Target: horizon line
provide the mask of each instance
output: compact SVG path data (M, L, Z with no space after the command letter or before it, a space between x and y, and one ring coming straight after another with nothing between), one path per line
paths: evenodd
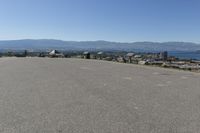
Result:
M48 38L46 39L42 38L44 39L40 38L42 39L37 39L33 38L35 39L0 39L0 41L17 41L32 40L36 40L34 41L41 40L52 40L57 41L72 42L95 42L102 41L106 42L121 43L133 43L144 42L145 44L145 42L149 43L147 42L156 43L165 43L169 42L172 43L170 42L186 43L190 43L199 44L200 46L200 42L186 41L176 41L178 40L174 41L114 41L108 40L110 41L106 40L80 40L82 41L78 40L79 41L72 40L56 39Z

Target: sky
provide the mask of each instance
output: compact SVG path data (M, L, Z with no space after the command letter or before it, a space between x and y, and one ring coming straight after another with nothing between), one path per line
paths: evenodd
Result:
M158 42L175 41L183 41L200 43L200 0L0 0L0 40L34 39L59 39L69 41L86 41L103 40L121 42L150 41Z

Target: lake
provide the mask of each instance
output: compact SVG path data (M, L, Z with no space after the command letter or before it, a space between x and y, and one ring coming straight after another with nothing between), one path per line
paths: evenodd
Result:
M200 53L192 52L179 52L175 51L177 52L168 52L169 54L169 56L173 56L177 57L181 59L195 59L200 60Z

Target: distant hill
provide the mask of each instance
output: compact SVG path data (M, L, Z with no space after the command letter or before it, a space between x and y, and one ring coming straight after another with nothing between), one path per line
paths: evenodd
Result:
M16 40L0 41L0 49L3 50L21 50L25 49L38 50L47 50L51 49L64 50L112 50L137 51L186 51L195 51L199 49L200 49L200 44L193 43L187 42L166 42L162 43L156 42L143 42L123 43L118 42L98 41L79 41L81 42L73 41L68 41L45 39L35 40L27 39L25 40Z

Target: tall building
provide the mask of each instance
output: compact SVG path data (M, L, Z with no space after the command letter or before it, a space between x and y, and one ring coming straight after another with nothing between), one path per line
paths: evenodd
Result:
M168 56L168 52L167 51L163 51L165 52L161 52L159 55L159 58L163 60L167 60Z

